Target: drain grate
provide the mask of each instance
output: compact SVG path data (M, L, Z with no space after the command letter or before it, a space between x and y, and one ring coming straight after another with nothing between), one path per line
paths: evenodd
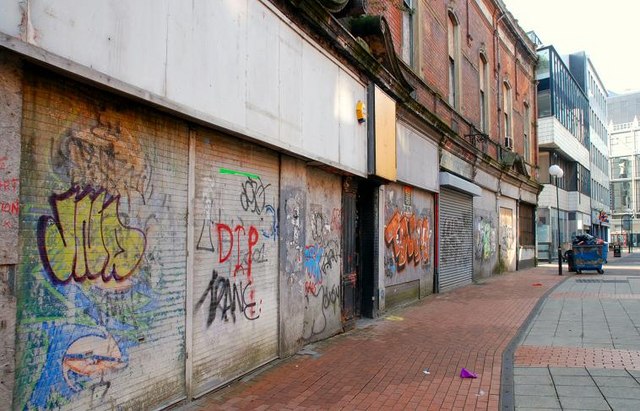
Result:
M609 280L595 279L576 279L576 283L617 283L619 284L628 283L628 280L621 280L613 279Z

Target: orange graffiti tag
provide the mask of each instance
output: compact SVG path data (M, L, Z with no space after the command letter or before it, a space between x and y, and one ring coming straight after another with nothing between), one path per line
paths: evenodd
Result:
M387 247L391 247L398 269L403 269L409 261L413 261L414 265L418 265L421 261L425 263L429 261L429 252L430 229L428 218L418 218L412 213L401 214L397 209L388 222L384 233L384 237Z

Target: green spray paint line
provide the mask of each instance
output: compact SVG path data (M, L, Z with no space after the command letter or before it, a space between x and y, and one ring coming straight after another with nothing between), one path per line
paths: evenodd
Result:
M250 178L257 179L261 178L258 175L251 173L233 170L228 169L224 168L220 168L219 170L220 174L234 175L238 175L247 177Z

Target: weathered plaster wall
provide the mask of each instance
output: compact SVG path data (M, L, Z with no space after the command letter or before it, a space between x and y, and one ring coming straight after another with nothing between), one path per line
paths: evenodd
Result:
M19 197L20 139L22 107L22 78L20 62L12 55L0 51L0 234L0 265L7 264L16 264L18 260L18 219L20 207Z
M497 214L495 193L494 193L483 188L482 196L474 198L474 279L490 277L495 272L498 259L498 214Z
M281 172L282 193L281 200L281 307L281 354L290 354L306 343L323 339L341 330L341 288L340 279L342 270L341 241L342 234L341 213L341 177L323 171L319 169L305 166L303 162L283 157Z
M15 285L15 265L18 260L19 192L20 142L22 106L22 76L21 65L18 59L0 50L0 403L11 409L14 382L15 360L15 332L16 310Z

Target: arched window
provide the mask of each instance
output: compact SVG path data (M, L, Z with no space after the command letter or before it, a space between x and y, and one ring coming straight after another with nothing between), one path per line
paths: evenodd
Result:
M460 69L459 65L460 61L460 28L458 20L452 11L449 11L448 16L448 37L449 79L449 102L453 107L458 108L460 107Z

